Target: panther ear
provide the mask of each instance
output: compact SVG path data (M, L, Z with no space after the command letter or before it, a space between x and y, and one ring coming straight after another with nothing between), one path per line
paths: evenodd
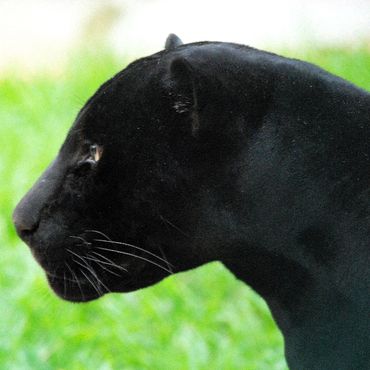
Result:
M165 46L165 50L170 50L174 49L179 46L183 44L182 40L176 35L171 33L167 38L166 41Z
M192 132L193 136L197 136L199 128L198 95L198 91L199 83L193 68L189 62L185 59L180 57L171 61L170 69L171 81L175 91L175 101L173 107L178 114L186 114L191 118L192 124Z

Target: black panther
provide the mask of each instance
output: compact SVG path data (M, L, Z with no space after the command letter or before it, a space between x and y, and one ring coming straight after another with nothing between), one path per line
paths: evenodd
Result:
M134 62L100 87L80 111L55 159L15 209L13 217L18 234L30 247L36 259L44 269L51 288L62 298L72 301L89 301L109 292L127 292L151 285L173 273L193 268L217 259L265 299L284 337L287 362L291 369L370 369L370 93L311 64L283 57L238 44L215 42L184 44L174 35L169 35L165 50Z

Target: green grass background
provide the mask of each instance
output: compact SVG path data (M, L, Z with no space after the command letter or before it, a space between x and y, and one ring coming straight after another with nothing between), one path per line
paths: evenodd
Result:
M89 304L74 304L61 301L51 293L41 270L32 258L28 248L17 239L11 221L11 212L16 203L55 155L80 107L104 80L125 66L125 61L104 52L95 53L85 52L72 57L67 68L53 75L40 73L30 76L11 70L0 78L0 248L0 369L94 369L156 369L160 370L195 369L286 369L283 353L283 341L264 302L249 288L234 278L221 264L213 263L195 270L173 276L153 287L129 294L111 294ZM370 54L364 47L352 50L321 50L283 54L309 60L365 88L370 89Z

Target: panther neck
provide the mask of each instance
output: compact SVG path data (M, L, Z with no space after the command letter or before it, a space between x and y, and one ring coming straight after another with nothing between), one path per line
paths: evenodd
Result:
M370 355L369 351L370 335L370 307L369 302L352 299L346 294L342 294L326 280L321 280L314 277L306 270L292 261L277 254L262 254L258 256L250 254L248 257L225 261L225 265L239 278L255 289L266 301L274 317L284 336L286 357L290 369L365 369L370 368Z

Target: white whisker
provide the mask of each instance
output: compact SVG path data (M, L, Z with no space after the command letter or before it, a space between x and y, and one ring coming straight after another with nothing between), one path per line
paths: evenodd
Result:
M85 264L80 264L80 265L88 270L96 280L98 284L99 285L103 286L109 293L110 291L110 290L99 278L94 270L91 265L89 265L87 261L81 256L69 249L67 249L67 251L79 258ZM77 264L79 262L75 260L74 260Z
M95 278L98 284L99 285L103 286L106 290L108 292L110 292L110 290L102 281L98 276L97 274L91 265L86 262L87 266L86 267Z
M85 259L87 259L96 263L104 270L116 276L121 277L122 275L116 273L104 266L104 264L107 265L111 266L113 265L107 262L102 261L95 258L85 256Z
M170 264L167 259L164 253L164 252L160 246L158 246L159 249L167 264L168 269L170 270L173 275L173 271Z
M189 238L190 238L190 235L185 232L179 228L179 227L175 225L167 219L161 215L158 217L160 217L162 221L163 221L178 231L185 236Z
M52 273L48 272L47 271L47 275L52 278L52 281L54 281L54 279L62 279L62 277ZM73 280L66 277L66 279L65 277L66 281L74 282Z
M100 297L103 293L101 291L93 282L84 272L84 271L80 269L79 271L83 274L87 281L89 281L91 285L98 294ZM75 262L77 262L76 260Z
M124 271L127 272L128 272L128 270L121 266L115 263L110 259L95 251L92 251L91 253L96 255L106 260L107 261L108 261L111 266Z
M70 266L66 261L65 264L71 273L72 278L74 278L78 286L82 296L83 300L85 300L85 298L82 287L81 286L81 285L77 276Z
M99 247L95 247L96 249L108 251L133 257L134 258L140 259L145 261L158 267L171 274L172 274L172 272L166 268L161 265L157 264L157 263L146 258L141 256L126 252L114 250L115 249L111 249Z
M169 262L168 261L153 253L143 248L127 243L115 241L110 240L94 239L94 241L111 244L121 245L131 247L135 249L139 250L152 256L158 259L167 264L169 264ZM174 267L173 265L172 267Z
M79 236L69 236L69 238L73 238L75 239L82 240L85 245L91 245L91 243L87 241L83 238Z
M101 231L90 229L92 230L85 230L85 232L90 233L96 233L101 235L107 239L107 240L111 240L107 235L102 232L99 232Z
M63 280L64 288L63 286L64 290L64 296L66 296L67 291L66 276L65 272L63 272Z

